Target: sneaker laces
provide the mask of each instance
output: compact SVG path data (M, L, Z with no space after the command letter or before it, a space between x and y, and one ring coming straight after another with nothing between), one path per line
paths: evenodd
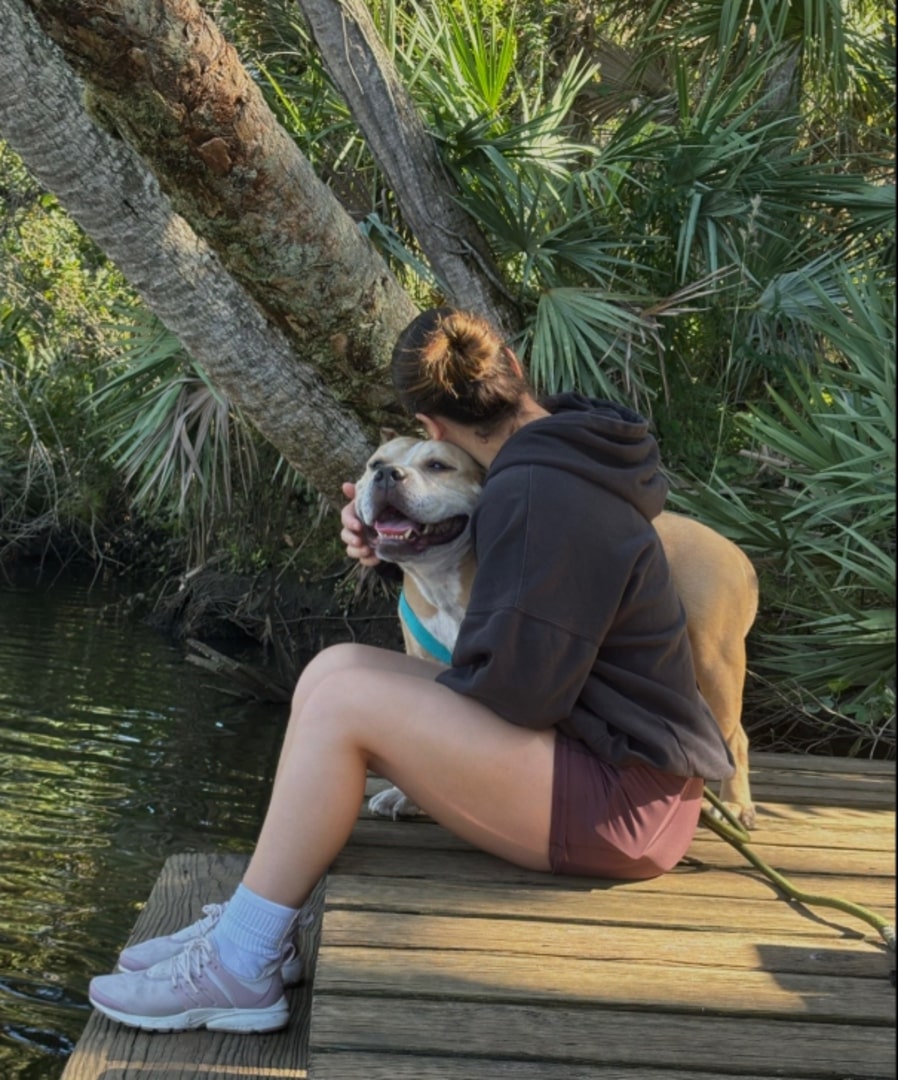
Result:
M316 911L311 905L307 904L299 909L290 929L290 933L294 934L300 931L308 929L316 920Z
M197 921L193 928L202 935L207 934L219 922L227 907L227 901L220 903L212 903L202 906L202 912L205 918Z
M181 985L185 985L195 992L197 988L195 980L201 976L209 962L214 959L213 950L207 937L199 937L191 942L171 960L171 967L170 971L172 987L176 989Z
M227 901L220 903L212 903L202 906L203 917L172 935L172 940L176 942L187 942L198 936L203 936L207 934L217 925L228 905Z

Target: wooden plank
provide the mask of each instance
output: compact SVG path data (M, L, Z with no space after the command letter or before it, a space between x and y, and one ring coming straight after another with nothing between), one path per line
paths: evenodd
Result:
M765 774L772 773L780 774L821 773L834 774L861 782L869 778L882 778L896 782L896 762L870 759L794 753L781 753L765 751L752 751L750 758L750 776L763 778Z
M641 1069L636 1072L631 1068L599 1064L568 1064L498 1060L494 1058L481 1058L363 1052L316 1052L312 1072L313 1080L698 1080L694 1071ZM755 1074L715 1071L701 1073L701 1080L770 1080Z
M94 1034L85 1046L80 1039L61 1080L154 1080L234 1080L240 1078L283 1080L307 1080L309 1074L307 1064L296 1056L298 1026L294 1020L286 1032L293 1032L292 1038L283 1034L216 1036L206 1031L164 1035L132 1032L132 1039L98 1040ZM302 991L294 990L293 997L302 996ZM310 1002L301 1007L308 1012Z
M895 857L894 835L884 831L865 840L867 834L857 831L858 842L854 842L850 831L843 831L841 847L838 842L826 843L826 831L800 831L784 827L779 831L760 832L750 840L750 848L763 859L784 873L857 874L864 876L893 877ZM471 845L430 820L388 821L374 819L359 821L353 829L350 844L402 848L424 848L441 851L474 851ZM746 858L726 841L707 828L700 828L687 854L702 861L724 866L747 866Z
M894 811L896 804L896 762L874 761L807 755L753 753L751 757L750 777L754 799L762 808L768 803L792 804L803 809L823 807L877 809ZM369 794L389 784L373 776L369 778Z
M658 963L526 955L511 955L496 951L322 947L316 979L316 997L329 993L367 995L378 999L389 996L449 1001L495 1002L651 1009L656 1016L663 1012L693 1011L716 1015L812 1019L836 1023L894 1024L895 998L882 957L870 955L867 974L881 977L849 978L833 975L800 975L764 970L737 970L680 963ZM509 1042L500 1038L495 1049L499 1057ZM682 939L679 955L682 961L688 942Z
M797 842L790 845L771 844L752 840L749 845L753 852L775 869L786 875L809 873L891 878L894 874L894 850L880 850L841 848L828 848L824 846L800 846ZM715 835L700 830L689 849L688 856L718 868L737 868L747 865L744 855Z
M791 938L820 935L822 927L832 943L839 935L879 937L874 930L841 913L817 908L814 913L784 902L765 886L732 890L734 895L703 897L671 890L644 891L638 898L636 884L619 889L577 890L546 886L540 888L484 882L476 885L460 882L335 874L329 881L326 902L327 910L385 910L408 914L522 919L616 926L640 926L725 931L739 931L749 926L758 933L787 933ZM890 884L883 887L882 906L876 909L885 918L894 906L894 888ZM758 884L740 875L720 875L742 886ZM661 879L667 885L679 880L677 875Z
M62 1077L67 1080L117 1080L255 1077L312 1077L316 1080L455 1080L512 1076L517 1080L693 1080L766 1080L775 1076L813 1080L895 1078L894 995L887 980L888 960L870 927L830 908L805 911L782 902L776 889L718 837L700 832L684 866L651 882L620 883L531 873L477 851L428 821L394 823L361 819L350 844L333 866L314 1005L309 986L293 994L290 1028L274 1035L251 1037L202 1032L160 1038L92 1017ZM810 891L839 895L885 913L894 909L894 764L753 754L752 776L762 822L751 843L770 863ZM197 917L202 904L229 896L246 865L244 856L185 856L168 860L131 940L169 932ZM309 965L315 963L318 936L303 939ZM309 1009L313 1011L314 1068L309 1072Z
M735 888L747 895L780 896L774 885L749 867L732 870L715 869L705 864L683 865L661 878L639 883L608 882L597 879L560 877L522 869L477 851L433 852L424 849L408 850L350 844L331 867L333 875L382 876L475 884L494 883L591 891L621 891L674 893L707 897L731 894ZM812 892L836 895L866 906L883 907L883 894L888 898L888 908L879 914L885 915L894 908L894 881L808 874L793 876L796 882Z
M818 778L791 778L785 775L781 778L772 778L752 784L753 801L758 805L785 803L809 808L824 805L836 807L895 810L895 800L890 788L878 784L872 785L841 784L823 785Z
M807 873L891 878L894 874L894 856L892 851L840 849L829 850L824 847L781 846L752 841L751 848L771 866L786 876ZM344 854L357 848L376 847L382 850L390 848L402 849L417 861L424 850L441 853L462 852L472 853L477 849L434 823L371 821L360 820L355 826L348 846L335 863L339 868ZM689 848L688 857L715 869L731 869L746 868L750 865L742 854L716 835L702 830Z
M749 774L755 802L791 802L815 805L851 806L894 810L896 789L895 763L808 755L752 753Z
M858 777L880 777L891 778L894 783L896 775L896 762L890 761L818 755L781 753L761 751L751 753L751 773L772 770L781 770L798 773L803 771L836 773Z
M829 814L825 818L803 811L800 817L777 813L781 808L775 804L758 810L759 825L751 834L749 844L764 843L772 845L794 845L832 849L867 850L881 851L895 848L896 820L893 811L860 811L854 808L828 808ZM700 823L700 831L706 835L711 832L707 825Z
M890 809L870 809L851 807L832 807L819 804L794 806L786 803L771 801L756 808L760 822L758 832L774 826L779 822L790 822L802 824L816 831L825 830L831 824L857 830L876 830L882 828L894 834L895 830L895 812Z
M654 891L670 887L673 891L694 892L698 895L729 894L734 887L738 890L748 889L753 877L764 884L752 894L762 896L769 890L778 895L766 878L719 838L707 835L701 839L709 845L705 851L726 853L726 858L732 861L727 873L714 873L724 868L707 861L687 858L666 877L642 882L615 882L596 879L553 876L519 869L475 849L426 820L410 822L387 822L376 819L366 824L359 823L346 850L338 856L334 869L341 874L379 874L387 865L391 876L442 877L455 874L476 879L562 886L566 889L630 889ZM797 884L809 891L834 894L864 905L894 905L894 835L890 831L884 849L888 853L886 883L879 877L862 880L835 873L821 860L822 869L816 875L811 868L795 875ZM894 829L895 814L876 811L888 818L890 828ZM444 860L439 852L434 860L430 847L447 853ZM374 828L376 820L387 828ZM773 868L783 869L776 860ZM805 862L814 858L805 853ZM826 855L828 849L815 848Z
M322 930L322 947L459 951L468 953L489 952L543 958L625 962L636 966L641 964L754 970L761 966L765 972L888 979L889 957L862 939L835 941L821 931L799 944L788 934L763 933L755 926L729 929L726 933L677 928L672 930L646 927L489 918L411 915L385 911L354 912L329 910Z
M375 999L356 994L317 994L312 1013L311 1049L315 1063L321 1051L339 1050L479 1058L501 1056L506 1060L614 1066L631 1066L635 1080L641 1068L670 1069L689 1074L719 1070L723 1063L730 1072L801 1080L893 1080L895 1072L894 1033L885 1028L741 1017L735 1018L559 1005L544 1008L513 1004L425 1000L399 997Z
M232 1080L236 1077L307 1078L308 1044L308 1020L311 1004L311 987L307 985L290 991L291 1021L284 1031L256 1037L205 1031L196 1031L160 1036L119 1025L93 1012L63 1074L61 1080L129 1080L151 1076L166 1080ZM228 899L242 876L247 860L243 855L172 855L166 862L146 904L138 918L130 942L134 942L176 930L201 916L202 904ZM320 927L313 927L301 943L304 957L311 971Z

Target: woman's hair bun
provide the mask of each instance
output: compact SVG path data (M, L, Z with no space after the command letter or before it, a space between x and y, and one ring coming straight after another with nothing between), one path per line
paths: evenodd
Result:
M513 355L496 329L486 320L474 314L449 307L425 310L406 327L394 347L391 367L394 386L401 402L410 413L441 416L484 429L516 413L523 395L529 392L529 386Z
M453 312L440 320L420 350L419 361L422 370L434 385L457 399L460 395L460 389L470 383L489 378L496 365L497 356L501 351L502 343L487 322L476 317L460 312Z

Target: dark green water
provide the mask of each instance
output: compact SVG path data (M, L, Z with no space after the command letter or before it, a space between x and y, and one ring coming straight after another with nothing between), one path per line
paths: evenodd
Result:
M123 615L122 593L68 579L0 586L0 1077L4 1080L57 1080L90 1012L85 995L90 976L110 969L166 857L174 852L212 850L250 851L267 801L285 716L281 708L237 705L208 686L208 675L183 659L183 649Z

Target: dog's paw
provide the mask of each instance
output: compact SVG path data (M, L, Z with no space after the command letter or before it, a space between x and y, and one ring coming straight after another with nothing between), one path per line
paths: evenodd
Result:
M744 806L734 802L727 802L723 804L734 819L746 830L754 830L757 824L756 811L754 805L750 803ZM703 804L706 813L718 821L726 821L725 815L709 802L705 800Z
M721 783L719 796L727 811L747 830L753 830L757 824L756 808L753 803L748 783L741 770L737 770L737 775Z
M402 817L412 817L422 814L421 809L397 787L391 787L377 793L369 798L368 807L371 812L378 816L387 817L396 820Z
M726 801L724 804L729 813L737 820L744 829L749 830L753 830L757 823L755 806L750 802L745 804L735 801Z

